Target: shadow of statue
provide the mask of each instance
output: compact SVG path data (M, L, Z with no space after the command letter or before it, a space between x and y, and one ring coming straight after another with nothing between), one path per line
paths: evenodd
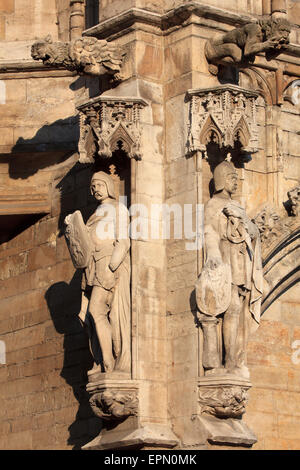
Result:
M52 285L47 291L45 296L54 326L58 334L64 335L64 340L63 344L64 352L64 362L60 374L65 380L68 385L72 388L74 395L78 402L78 409L75 421L68 427L70 435L68 439L68 444L73 445L73 449L79 449L99 434L101 427L101 420L94 416L93 412L89 404L89 398L85 388L87 381L87 370L91 369L93 364L93 360L89 350L87 335L81 325L78 315L80 310L81 298L81 271L77 270L69 284L65 282L58 282Z

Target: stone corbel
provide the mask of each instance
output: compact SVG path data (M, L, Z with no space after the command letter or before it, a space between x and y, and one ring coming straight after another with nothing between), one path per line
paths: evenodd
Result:
M139 382L131 379L130 374L114 372L110 374L89 371L88 375L89 379L86 389L90 397L89 401L92 409L95 415L103 420L102 427L99 435L90 442L83 446L81 450L104 450L113 449L120 450L133 449L137 450L149 447L174 448L178 443L178 439L168 426L160 424L152 424L146 423L141 420L141 408L140 399L142 395Z
M138 412L138 387L136 383L127 378L121 376L119 377L105 377L105 374L98 374L98 376L90 380L87 386L87 390L90 396L90 404L93 411L96 416L107 421L121 421L131 416L137 416Z
M253 445L257 441L257 437L241 419L244 413L248 399L248 391L251 387L251 383L246 379L234 376L227 375L220 375L222 376L200 377L198 381L198 398L199 414L193 418L198 420L202 434L209 443L216 444L238 445L249 447Z
M220 149L230 153L238 142L240 146L240 153L245 154L251 154L257 152L258 148L258 129L256 117L258 93L233 85L221 85L216 87L192 90L189 90L187 96L189 100L189 119L188 130L187 153L190 154L199 151L207 158L206 152L207 144L212 141L218 145Z
M148 104L141 98L127 98L103 97L101 96L90 100L78 106L77 108L80 114L80 128L79 151L81 163L93 163L97 153L100 158L106 159L110 158L115 150L121 149L125 151L129 158L134 158L139 161L142 157L141 146L141 137L140 110Z

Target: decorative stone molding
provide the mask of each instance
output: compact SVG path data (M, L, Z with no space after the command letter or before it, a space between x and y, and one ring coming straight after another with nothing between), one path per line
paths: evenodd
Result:
M204 377L199 380L198 399L201 414L205 413L220 418L240 418L245 412L248 399L248 391L251 387L251 383L248 381L240 378L227 376L224 376Z
M275 209L270 206L266 205L259 213L254 219L255 222L259 229L263 250L266 243L269 247L273 242L273 241L278 239L278 237L281 237L283 233L287 231L287 228L277 213Z
M136 391L130 391L130 392L115 390L107 390L100 393L96 393L91 396L90 400L90 404L92 408L95 415L103 419L110 420L121 420L126 418L129 416L136 416L138 411L138 400Z
M77 107L80 114L80 136L79 143L80 163L87 163L93 162L96 154L105 159L112 157L112 153L120 148L124 150L130 158L134 158L139 161L142 157L141 148L141 137L140 110L148 104L142 99L138 98L128 98L102 97L100 96L82 104Z
M272 303L277 298L289 288L300 280L299 262L300 252L299 238L300 232L300 196L300 185L287 192L289 199L285 204L288 214L287 216L280 217L271 206L265 206L257 215L254 219L261 233L263 266L265 285L262 306L262 312L265 312Z
M121 77L120 73L125 52L120 46L109 42L92 37L80 37L75 39L70 42L53 42L49 34L45 39L38 40L32 46L31 55L34 60L42 60L45 65L53 67L62 67L71 71L75 71L80 75L84 74L96 76L100 76L107 75L112 76L114 81L120 81Z
M107 421L118 421L123 420L131 416L137 416L138 412L138 387L136 382L131 381L128 375L116 372L108 374L103 373L91 374L89 376L89 382L87 385L87 390L90 396L90 404L93 411L96 416Z
M248 399L248 391L251 387L251 383L246 379L229 374L225 375L200 377L198 380L198 414L192 417L192 422L196 424L197 431L201 434L203 439L213 444L218 444L237 445L249 447L257 442L257 438L251 430L242 419Z
M283 239L293 233L297 228L299 224L300 206L300 186L298 185L287 193L289 199L285 205L288 213L288 215L284 217L280 217L277 213L275 209L268 205L264 206L255 217L254 220L259 229L261 238L263 258L267 258L269 255L279 243Z
M211 140L218 144L219 147L230 152L235 146L236 142L241 143L241 152L245 154L254 153L258 151L258 129L256 119L256 102L259 94L234 85L222 85L217 87L192 90L188 90L188 97L190 101L187 150L188 154L198 151L203 152L206 158L206 146Z

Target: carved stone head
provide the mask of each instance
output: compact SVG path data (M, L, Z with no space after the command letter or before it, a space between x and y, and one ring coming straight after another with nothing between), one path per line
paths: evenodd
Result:
M287 194L289 198L291 210L291 215L296 216L300 214L300 186L298 185L287 193Z
M93 196L94 194L94 193L92 189L92 185L96 180L104 182L106 185L108 196L113 199L116 199L115 192L114 184L113 180L110 175L102 171L100 171L93 174L91 181L91 192Z
M57 42L53 43L51 36L52 35L48 35L45 39L41 39L37 41L32 45L31 50L31 55L34 60L42 60L45 65L60 66L64 64L66 65L69 63L68 44L63 42Z
M260 21L260 25L264 36L264 40L275 39L278 41L278 45L282 47L289 43L289 35L291 31L291 27L289 22L284 18L269 18L266 20L264 19Z
M227 178L232 175L236 180L237 174L236 169L232 163L227 161L224 161L218 165L217 166L214 171L213 174L215 188L215 192L217 192L222 191L225 187L227 179Z

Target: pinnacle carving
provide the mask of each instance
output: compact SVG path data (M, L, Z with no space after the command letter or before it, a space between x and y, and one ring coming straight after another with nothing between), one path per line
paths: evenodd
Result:
M115 150L122 148L130 158L134 158L139 161L142 157L141 146L141 140L142 130L140 124L140 110L148 104L144 100L137 98L119 98L99 97L77 107L80 113L80 138L79 143L80 163L87 163L93 162L96 155L104 159L110 158Z
M236 142L240 144L242 153L252 153L257 152L258 146L258 129L256 119L256 110L258 94L233 85L225 85L212 88L192 90L187 93L190 99L188 138L187 147L187 152L192 153L196 151L201 151L206 155L206 147L209 142L214 142L221 148L229 152L234 149Z

